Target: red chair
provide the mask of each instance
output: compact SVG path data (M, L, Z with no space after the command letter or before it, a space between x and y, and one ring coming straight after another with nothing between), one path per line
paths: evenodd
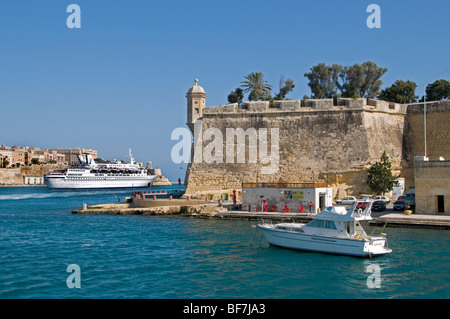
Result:
M283 212L286 213L287 211L291 212L291 207L285 206L283 208Z
M300 206L299 209L299 213L303 213L304 211L304 206Z
M277 211L277 207L273 205L270 207L270 211L272 212L276 212Z
M261 208L258 204L258 206L256 206L256 212L261 212Z
M268 212L269 208L269 206L268 205L264 205L263 211L266 212Z

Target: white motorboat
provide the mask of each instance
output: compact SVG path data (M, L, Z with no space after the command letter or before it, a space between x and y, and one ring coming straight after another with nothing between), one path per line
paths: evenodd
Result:
M262 231L265 238L270 245L293 249L335 254L365 257L371 257L390 253L392 250L387 247L387 240L384 234L377 236L371 236L367 235L362 224L372 219L371 214L372 201L368 200L355 202L348 210L344 206L329 207L314 216L313 220L306 224L296 223L279 223L275 224L264 222L256 226Z
M81 166L69 168L61 171L53 171L43 177L48 189L94 189L117 188L139 188L150 187L152 183L157 177L157 175L150 175L145 168L140 165L135 163L130 149L129 153L130 157L130 163L124 163L117 161L110 163L96 163L90 154L85 154L85 157L78 155Z

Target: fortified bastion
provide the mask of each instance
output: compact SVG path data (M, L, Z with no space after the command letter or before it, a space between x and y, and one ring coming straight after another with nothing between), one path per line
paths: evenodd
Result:
M372 99L338 98L335 102L331 99L285 100L246 102L210 107L206 107L206 91L196 83L187 91L187 124L194 136L191 158L186 174L186 195L193 197L217 199L224 193L231 195L234 188L240 196L242 183L297 182L325 181L333 190L333 198L351 194L372 193L365 183L368 167L378 161L385 150L392 162L394 173L404 177L406 189L414 186L413 168L415 156L424 155L424 103L400 104ZM450 131L448 127L450 116L450 101L427 102L427 126L428 156L432 159L442 156L450 158Z

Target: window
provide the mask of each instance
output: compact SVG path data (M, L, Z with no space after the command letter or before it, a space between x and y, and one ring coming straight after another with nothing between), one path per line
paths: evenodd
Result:
M331 229L336 229L336 227L334 221L322 220L316 219L307 224L308 227L324 228Z
M325 221L325 228L332 229L336 229L336 227L334 221Z
M322 220L315 219L313 220L309 223L306 225L309 227L323 228L324 221Z

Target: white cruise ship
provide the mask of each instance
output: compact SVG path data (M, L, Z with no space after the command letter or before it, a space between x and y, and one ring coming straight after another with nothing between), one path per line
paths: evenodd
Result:
M44 176L45 183L49 189L94 189L117 188L141 188L151 186L152 182L156 179L157 175L149 175L144 167L135 163L130 150L129 152L130 158L130 163L125 163L118 161L111 163L96 163L90 154L77 155L80 162L79 166L57 171L52 171L48 174Z

